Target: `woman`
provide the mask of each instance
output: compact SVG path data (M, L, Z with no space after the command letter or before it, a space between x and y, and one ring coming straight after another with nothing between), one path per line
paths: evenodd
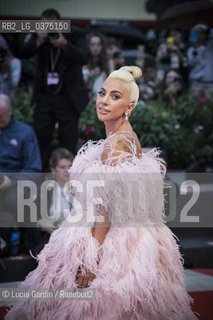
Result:
M182 77L176 70L170 69L165 73L163 82L164 92L164 97L168 100L170 104L174 107L177 105L177 99L183 92L183 84Z
M98 32L95 32L90 34L88 38L89 56L89 60L87 65L83 66L83 76L88 89L90 90L91 94L93 94L96 96L99 89L101 85L106 78L108 73L108 60L105 53L105 40L102 34Z
M143 153L139 141L128 120L130 114L137 103L139 91L135 81L141 74L141 70L137 67L124 67L111 73L100 90L97 100L97 116L105 125L107 138L98 142L89 141L79 151L70 170L72 187L76 188L75 192L76 202L69 218L61 227L52 233L49 242L38 256L39 265L36 270L30 273L19 288L82 288L84 293L88 287L95 290L95 299L55 299L51 301L27 299L18 301L7 315L6 319L60 319L85 320L89 319L102 320L130 320L185 320L197 319L190 309L190 298L185 289L183 269L179 252L171 231L163 224L163 178L165 174L165 165L159 157L156 147L147 153Z

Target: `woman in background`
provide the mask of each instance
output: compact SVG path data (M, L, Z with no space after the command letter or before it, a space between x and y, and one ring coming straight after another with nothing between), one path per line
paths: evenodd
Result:
M93 94L96 96L101 85L106 78L108 74L108 60L106 56L105 41L105 40L102 34L98 32L95 32L90 34L88 38L89 56L89 60L87 64L88 65L83 66L83 74L85 82L91 94Z

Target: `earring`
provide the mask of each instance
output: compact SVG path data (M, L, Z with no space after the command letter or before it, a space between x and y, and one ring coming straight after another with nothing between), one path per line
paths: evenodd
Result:
M125 114L125 120L128 120L128 114Z

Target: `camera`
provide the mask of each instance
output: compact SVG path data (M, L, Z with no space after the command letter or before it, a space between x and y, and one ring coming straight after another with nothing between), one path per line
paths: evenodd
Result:
M173 82L182 82L182 77L180 75L176 75L178 76L175 76Z
M116 51L113 55L113 59L117 59L121 57L121 53L119 50L117 53Z
M57 40L59 38L59 34L57 33L48 33L48 37L51 39Z

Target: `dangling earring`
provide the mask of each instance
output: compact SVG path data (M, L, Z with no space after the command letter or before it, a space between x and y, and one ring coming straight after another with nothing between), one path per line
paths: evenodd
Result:
M128 120L128 114L125 114L125 120Z

